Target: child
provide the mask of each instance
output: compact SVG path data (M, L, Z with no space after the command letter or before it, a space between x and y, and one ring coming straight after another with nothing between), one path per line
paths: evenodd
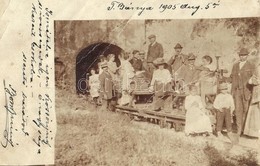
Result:
M187 110L186 115L185 133L186 135L195 134L207 133L208 134L212 132L212 129L210 119L206 114L205 111L206 111L202 103L201 98L198 94L197 96L197 88L193 83L189 88L190 94L185 99L185 109Z
M135 97L133 93L135 89L135 81L131 81L130 84L129 89L127 90L123 90L123 93L119 104L123 106L128 105L130 107L134 107L135 101Z
M228 87L226 83L222 83L219 87L220 93L217 95L215 100L213 104L214 108L217 109L217 127L216 125L217 134L219 137L223 137L222 132L221 134L223 124L225 120L225 122L228 133L229 138L232 130L231 121L232 113L234 110L235 109L234 102L232 95L228 93Z
M136 88L136 84L135 81L131 81L130 84L129 91L128 92L130 96L129 106L132 107L136 106L135 105L136 100L135 97L134 92Z
M99 92L100 84L99 77L98 73L97 75L95 69L92 68L91 71L91 76L89 77L90 93L91 96L95 104L96 107L98 103Z

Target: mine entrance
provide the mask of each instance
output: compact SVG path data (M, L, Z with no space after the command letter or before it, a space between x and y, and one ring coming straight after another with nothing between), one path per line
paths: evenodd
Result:
M98 64L100 61L99 56L103 54L106 58L108 54L114 54L115 56L115 61L118 67L119 65L120 67L120 62L118 56L121 52L123 50L119 47L115 45L108 43L96 43L91 45L90 45L80 51L76 59L76 89L78 94L86 94L88 91L88 86L87 82L91 67L92 68L94 68L97 72L98 68Z

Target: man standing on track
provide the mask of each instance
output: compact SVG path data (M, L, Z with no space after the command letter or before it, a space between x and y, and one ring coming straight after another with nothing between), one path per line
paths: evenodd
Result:
M163 48L161 44L156 41L156 36L154 35L150 35L148 38L150 42L150 44L148 48L147 57L147 69L150 74L151 75L152 75L155 68L155 67L153 63L155 59L156 60L158 58L162 58L164 54L163 52Z
M248 83L253 73L254 67L247 59L249 53L247 49L243 48L242 48L238 54L239 54L240 61L239 62L234 64L232 70L230 77L231 77L232 83L232 92L235 103L235 110L237 129L237 133L238 135L242 135L247 111L248 111L250 98L251 98L252 90L251 86Z

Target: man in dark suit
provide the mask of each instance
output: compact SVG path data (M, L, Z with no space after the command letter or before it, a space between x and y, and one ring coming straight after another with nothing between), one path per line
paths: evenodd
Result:
M156 36L154 35L150 35L148 38L150 42L150 44L148 48L147 57L147 67L148 72L152 75L153 71L155 68L154 63L153 65L153 61L160 57L162 58L164 54L163 52L163 48L161 44L157 42L156 41Z
M232 93L235 103L235 111L237 128L238 128L237 134L240 135L244 132L243 131L247 110L248 112L250 98L251 98L252 91L252 87L248 84L248 82L251 77L253 73L254 67L254 65L250 63L247 59L249 53L247 49L243 48L238 52L240 60L239 62L234 64L232 70L230 77L231 77L232 83L232 90L231 88Z
M135 71L135 72L140 71L143 69L143 63L141 59L140 58L139 52L140 53L138 50L134 50L132 54L133 54L133 58L129 61L132 65Z
M188 57L185 55L181 53L183 47L182 47L178 42L174 48L175 50L175 54L172 56L168 62L169 69L172 74L177 73L181 66L183 66L185 64L186 64Z
M193 53L189 53L187 60L187 62L184 66L184 63L177 72L178 79L181 79L183 81L182 83L186 90L187 91L189 85L197 83L199 80L199 75L200 71L199 71L197 66L195 66L195 63L196 57Z
M106 62L105 62L101 64L101 67L103 70L99 77L100 83L100 95L102 99L102 105L101 110L112 110L113 106L112 105L112 100L115 95L114 94L114 89L112 77L108 70L108 66Z

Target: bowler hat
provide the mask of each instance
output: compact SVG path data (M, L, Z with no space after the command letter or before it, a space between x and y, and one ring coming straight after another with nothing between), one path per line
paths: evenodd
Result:
M219 86L219 90L227 90L228 88L227 84L225 83L221 83Z
M249 53L249 52L246 48L242 48L238 53L240 55L248 55Z
M108 67L107 62L104 62L101 64L101 68L103 68Z
M148 39L155 38L156 38L156 36L152 34L152 35L149 36Z
M175 47L174 48L174 49L178 49L178 48L182 49L183 48L178 42Z
M188 60L195 60L196 58L196 57L193 53L189 53L188 56Z
M156 59L152 62L156 65L166 64L166 63L163 58L158 58Z
M141 52L137 50L133 50L132 54L140 53Z

